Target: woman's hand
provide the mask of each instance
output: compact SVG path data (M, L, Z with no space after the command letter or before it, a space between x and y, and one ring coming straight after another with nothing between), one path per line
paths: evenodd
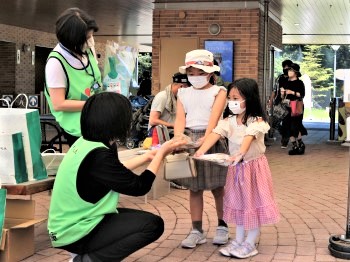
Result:
M155 150L150 150L145 153L145 156L147 160L145 161L149 161L153 160L153 159L156 154L158 150L159 149L153 149Z
M186 144L188 142L185 140L181 140L179 139L175 141L173 140L174 139L167 141L161 145L162 146L155 151L157 151L153 158L153 159L147 168L149 170L155 174L157 173L164 157L170 153L174 151L178 148Z
M296 92L288 89L286 91L287 96L288 95L296 95Z
M187 144L187 140L185 139L179 139L173 140L174 139L167 141L161 145L162 146L158 149L158 153L159 152L164 155L164 156L169 154L177 150L182 146Z

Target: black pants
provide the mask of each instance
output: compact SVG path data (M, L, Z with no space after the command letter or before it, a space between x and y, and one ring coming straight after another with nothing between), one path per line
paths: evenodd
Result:
M80 255L87 254L93 262L102 262L106 261L111 262L120 261L128 256L132 253L157 240L164 233L164 222L162 218L151 213L139 210L122 208L118 208L119 213L106 215L104 218L88 235L74 243L60 248Z

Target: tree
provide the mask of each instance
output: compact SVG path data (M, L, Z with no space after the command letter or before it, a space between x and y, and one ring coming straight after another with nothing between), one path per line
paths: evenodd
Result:
M326 68L322 66L323 57L323 53L321 52L325 45L306 45L303 54L303 59L301 63L300 62L301 72L309 76L312 83L312 88L313 93L312 97L315 106L319 105L323 108L329 105L330 92L333 88L332 78L333 74L333 70L330 68Z
M283 48L282 52L280 56L276 56L275 61L275 70L274 75L276 79L282 72L283 71L282 64L283 61L289 59L287 60L297 61L301 61L302 59L302 50L303 46L299 45L284 45Z
M138 58L138 76L140 77L142 76L144 71L148 71L151 72L152 70L152 57L150 53L139 53Z

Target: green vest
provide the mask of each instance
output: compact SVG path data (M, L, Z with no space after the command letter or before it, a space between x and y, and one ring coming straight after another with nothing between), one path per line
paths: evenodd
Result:
M73 243L87 235L103 218L105 214L113 213L117 213L117 207L119 199L119 193L112 190L96 203L94 204L87 202L80 198L76 188L76 182L78 170L81 163L88 153L97 148L106 146L101 143L88 141L80 137L70 149L59 167L55 181L51 199L48 221L48 229L51 240L54 247L59 247Z
M66 75L67 80L66 95L66 99L73 100L86 101L89 96L93 95L96 91L91 91L91 87L94 83L94 79L92 75L96 76L95 77L96 81L102 86L101 81L101 74L98 67L96 60L90 50L88 50L88 55L90 63L86 68L86 70L82 69L78 69L71 66L59 52L53 51L50 53L48 59L53 58L58 59L62 66ZM46 82L45 95L51 112L54 116L56 120L63 129L68 133L74 136L81 137L80 120L81 112L54 111L52 103ZM91 67L93 68L93 74Z

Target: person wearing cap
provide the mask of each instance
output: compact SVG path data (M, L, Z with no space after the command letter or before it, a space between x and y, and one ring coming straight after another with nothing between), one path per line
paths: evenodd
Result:
M288 80L288 72L290 67L293 62L292 61L287 59L282 62L283 74L279 75L277 79L273 90L270 97L269 104L270 109L271 109L276 105L280 104L282 100L281 95L281 91L280 93L281 88L285 88L287 84ZM278 131L279 131L282 137L281 138L281 148L285 149L288 145L289 139L289 131L286 124L287 119L286 118L284 119L278 119L278 123L281 123Z
M149 119L149 125L150 127L158 125L162 125L173 129L176 115L176 102L178 90L182 88L188 87L190 84L187 79L187 75L177 72L172 76L173 82L167 86L164 90L158 93L154 98L152 102L150 114Z
M292 144L292 149L287 152L291 155L300 155L304 154L305 150L305 145L302 140L302 136L307 135L307 131L302 122L303 118L303 113L299 115L295 116L291 116L291 109L287 118L286 124L290 134L290 141ZM281 88L281 96L284 97L284 96L291 101L301 100L302 101L305 95L305 87L303 81L298 78L301 77L300 67L297 63L292 63L289 68L288 73L289 80L287 83L285 88Z
M186 74L191 85L190 87L179 89L178 93L176 119L174 127L174 139L181 138L186 133L199 147L203 142L205 137L209 135L216 126L221 118L224 109L226 105L227 92L225 87L212 84L215 71L220 71L220 67L215 65L212 52L202 49L187 52L185 59L185 65L179 67L179 73ZM218 225L216 229L216 234L213 240L213 244L222 245L228 243L229 231L226 223L223 219L223 202L224 188L226 181L227 167L216 165L208 161L195 161L197 173L196 177L175 180L180 184L188 188L190 193L190 210L192 225L192 229L186 239L182 241L181 246L184 248L194 248L200 244L206 243L206 235L203 230L203 225L202 220L204 204L203 195L204 190L211 190L215 200ZM226 142L223 137L207 152L208 154L215 153L228 153Z

